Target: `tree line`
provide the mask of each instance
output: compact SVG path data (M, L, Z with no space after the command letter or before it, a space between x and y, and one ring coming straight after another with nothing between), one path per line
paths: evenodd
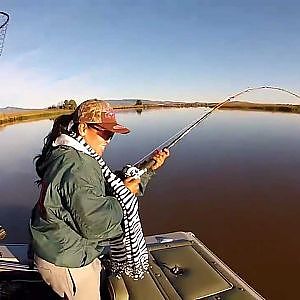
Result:
M72 100L65 100L60 102L56 105L49 106L48 109L62 109L75 110L77 106L77 104L75 100L71 99Z

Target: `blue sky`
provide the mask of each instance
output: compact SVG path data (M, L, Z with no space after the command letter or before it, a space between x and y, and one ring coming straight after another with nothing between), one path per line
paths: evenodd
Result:
M299 84L300 80L300 1L274 1L192 0L151 0L146 1L120 0L58 0L1 0L0 10L8 12L11 18L8 29L3 52L0 58L0 106L44 107L66 99L74 99L78 102L89 98L112 99L133 98L184 101L217 101L248 87L270 85L281 87L296 92L300 92ZM259 100L290 102L297 100L279 93L261 92L243 100L250 100L255 97Z

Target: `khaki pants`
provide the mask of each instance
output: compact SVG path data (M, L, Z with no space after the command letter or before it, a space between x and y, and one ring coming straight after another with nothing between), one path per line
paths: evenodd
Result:
M93 262L86 266L77 268L72 268L60 267L48 262L37 256L35 256L35 263L44 281L49 285L50 285L55 292L62 297L68 296L67 297L68 300L100 300L100 279L101 263L99 259L95 259Z

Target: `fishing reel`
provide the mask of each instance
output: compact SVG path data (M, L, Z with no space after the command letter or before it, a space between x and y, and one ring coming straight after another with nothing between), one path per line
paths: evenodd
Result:
M0 240L2 240L6 237L7 233L6 235L6 231L0 224Z
M125 178L129 177L133 177L135 179L140 179L140 178L146 171L146 169L140 169L134 166L128 164L123 168L122 173L124 174Z

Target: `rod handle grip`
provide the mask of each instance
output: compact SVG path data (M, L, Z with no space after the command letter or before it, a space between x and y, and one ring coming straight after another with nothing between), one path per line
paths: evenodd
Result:
M154 159L150 159L150 160L142 162L138 167L140 168L138 169L150 169L155 165L156 161Z

